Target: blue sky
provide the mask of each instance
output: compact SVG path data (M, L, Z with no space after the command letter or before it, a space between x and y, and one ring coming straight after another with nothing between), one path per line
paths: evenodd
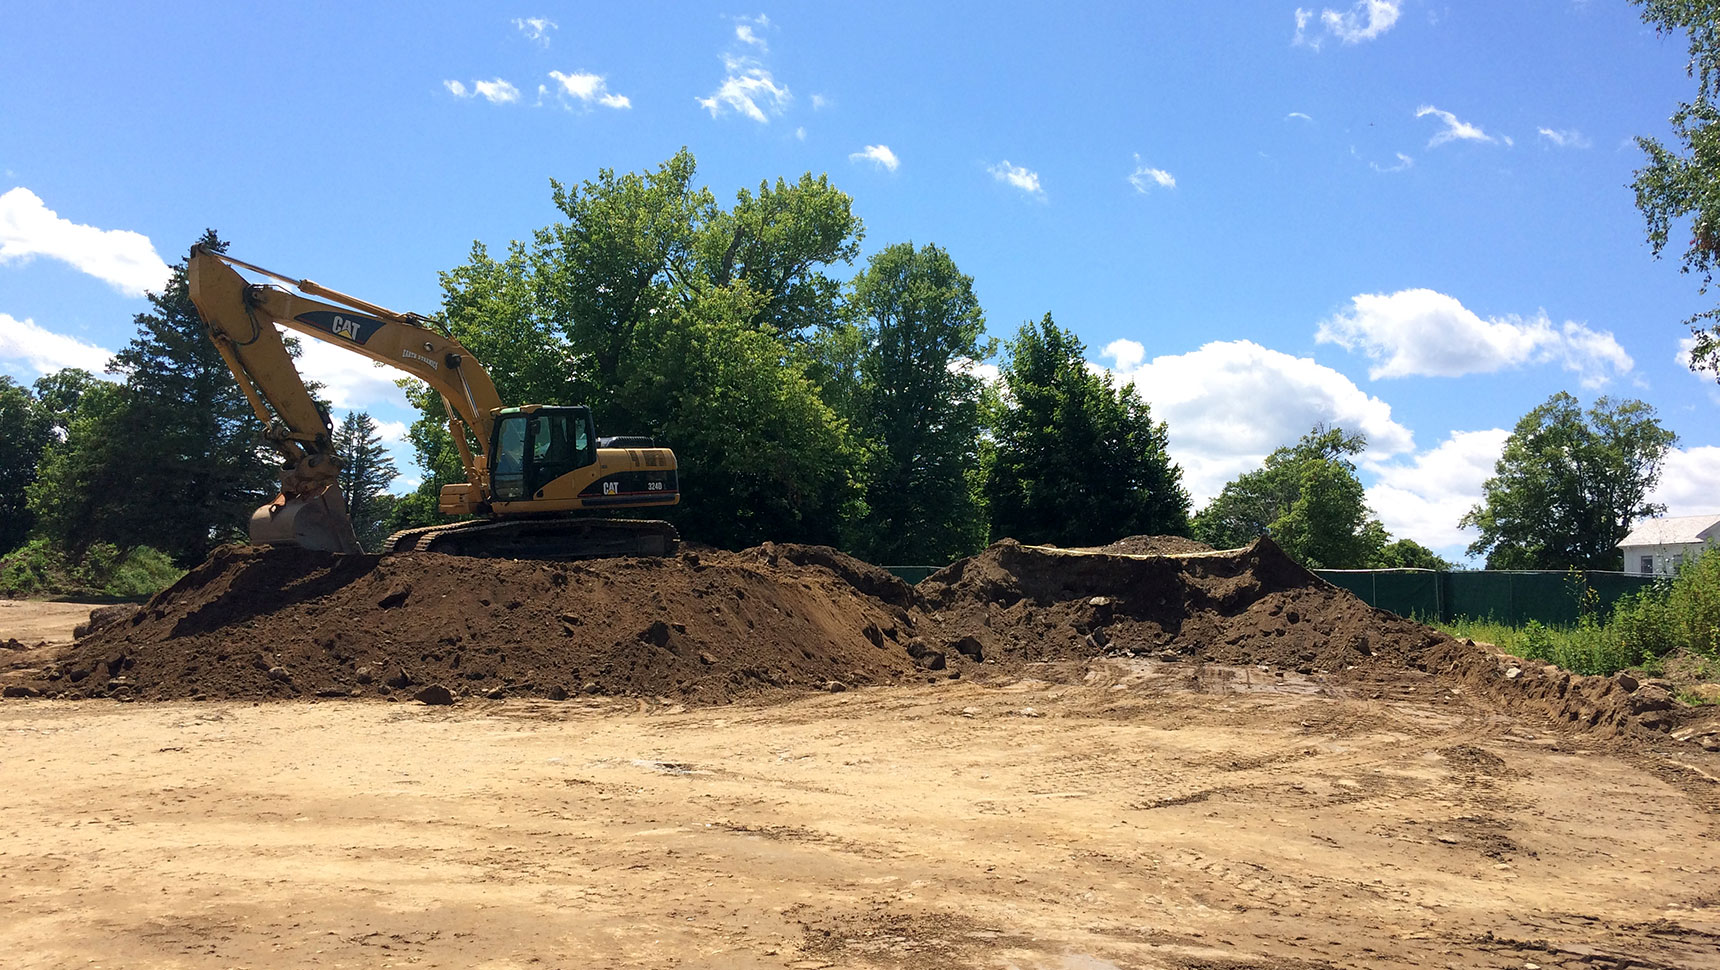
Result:
M1362 465L1372 504L1390 530L1452 553L1467 543L1455 521L1476 498L1511 424L1556 391L1644 398L1681 437L1660 493L1675 514L1720 510L1720 386L1679 366L1681 320L1708 305L1674 260L1651 260L1628 184L1642 157L1631 137L1664 134L1675 103L1690 93L1683 38L1657 36L1623 0L1442 3L1339 0L1336 4L1156 2L1068 6L1018 3L735 6L691 3L464 5L10 3L0 38L0 371L25 381L63 365L94 366L130 337L141 295L207 226L219 230L239 257L404 310L435 311L438 271L460 264L475 239L496 249L554 219L548 183L655 166L685 144L719 199L766 179L828 172L866 223L865 253L905 240L942 245L972 277L997 337L1048 311L1085 341L1092 361L1133 379L1171 429L1173 451L1199 501L1320 419L1366 432L1374 444ZM340 351L311 348L305 368L328 383L340 406L368 408L385 423L409 418L389 374Z

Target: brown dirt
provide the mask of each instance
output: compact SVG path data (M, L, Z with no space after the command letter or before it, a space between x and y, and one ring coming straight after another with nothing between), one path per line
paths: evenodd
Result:
M31 701L0 704L3 753L0 950L8 970L404 967L950 970L1247 970L1444 967L1460 970L1720 970L1720 754L1639 751L1504 716L1478 698L1448 705L1437 677L1408 669L1352 690L1328 677L1129 658L1025 666L1031 678L945 681L804 696L781 703L689 708L607 698L455 704L182 702L101 704Z
M554 697L578 692L673 698L715 704L763 690L885 683L916 672L899 644L913 620L879 596L908 597L907 588L884 572L826 550L771 546L743 553L569 563L468 559L430 554L391 557L334 555L287 549L225 548L124 621L94 632L46 671L50 685L86 695L125 694L141 699L397 695L440 683L462 694L499 693Z
M1084 550L1103 553L1135 555L1167 555L1216 551L1211 545L1190 538L1171 535L1159 536L1151 535L1128 536L1103 546Z
M430 685L464 696L565 698L580 692L711 704L749 697L963 676L1016 677L1025 664L1111 656L1265 667L1287 673L1324 673L1357 685L1406 670L1434 674L1448 700L1465 695L1611 737L1678 737L1697 745L1720 745L1720 710L1679 704L1664 684L1572 675L1546 665L1516 660L1376 609L1299 567L1268 539L1241 550L1152 554L1028 547L1008 539L909 588L885 571L828 548L774 543L738 553L705 550L668 559L624 559L570 564L421 555L339 557L299 550L226 548L128 618L102 627L38 671L23 689L52 696L113 696L129 699L414 696ZM1163 537L1134 537L1114 545L1135 550L1163 544Z

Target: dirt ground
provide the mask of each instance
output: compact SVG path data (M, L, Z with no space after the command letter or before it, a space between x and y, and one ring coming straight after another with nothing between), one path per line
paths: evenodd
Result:
M1695 748L1628 744L1505 713L1432 675L1411 670L1355 676L1118 658L1026 665L1024 676L983 684L962 679L804 696L784 703L692 708L622 698L465 700L450 708L377 700L128 703L15 700L0 705L0 900L0 946L9 967L724 967L1242 968L1247 967L1720 967L1720 757Z

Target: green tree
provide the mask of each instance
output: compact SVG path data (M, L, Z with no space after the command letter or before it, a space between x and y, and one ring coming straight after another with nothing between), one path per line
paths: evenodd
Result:
M1193 520L1194 536L1219 548L1236 548L1264 535L1271 537L1293 558L1309 568L1363 568L1376 564L1388 536L1367 505L1365 491L1349 458L1366 448L1366 436L1346 433L1340 428L1317 426L1295 444L1274 450L1260 469L1245 473L1230 483Z
M91 546L102 541L123 550L152 543L153 510L139 505L140 499L133 486L138 472L137 463L148 461L147 450L136 443L147 442L148 429L135 423L129 393L123 386L95 380L79 392L75 406L62 414L65 438L43 451L37 477L28 490L28 503L35 520L35 531L75 558Z
M39 462L45 449L53 439L53 423L50 411L27 389L14 383L9 377L0 374L0 555L22 544L29 532L32 520L27 501L27 489L36 480Z
M1646 156L1646 164L1634 174L1636 205L1645 217L1652 253L1659 258L1671 240L1674 224L1690 219L1690 241L1683 254L1682 271L1701 276L1699 291L1706 294L1720 259L1720 124L1720 30L1720 3L1715 0L1633 0L1643 8L1643 20L1662 34L1688 34L1689 43L1688 75L1697 82L1694 100L1680 104L1669 120L1677 145L1670 148L1656 139L1641 136L1635 140ZM1689 319L1695 341L1690 363L1692 369L1712 371L1720 378L1720 309L1710 309Z
M855 255L861 227L846 197L820 177L761 186L757 196L742 191L732 211L719 208L709 190L695 186L694 158L684 149L652 172L618 175L609 169L575 187L552 181L552 198L562 217L496 260L478 245L465 265L443 274L444 325L488 367L507 403L591 404L602 434L650 434L676 450L682 472L683 506L669 513L688 539L728 544L769 539L834 542L840 521L855 500L858 453L844 420L820 397L826 373L805 340L788 340L787 329L812 332L839 318L837 290L823 270ZM401 503L401 515L415 515L431 503L435 489L458 471L439 400L422 392L414 399L424 413L410 434L429 476L421 490Z
M361 546L374 551L391 532L388 528L394 509L386 490L399 472L383 445L375 422L366 411L349 411L334 433L332 441L336 453L342 463L339 484L347 500L349 515Z
M948 254L937 246L902 243L878 252L853 282L850 304L864 344L858 362L857 428L869 446L865 474L866 516L853 524L851 544L858 554L876 563L940 564L978 550L986 535L980 461L982 381L971 367L993 355L992 341L981 341L985 323L970 277L961 274Z
M82 368L66 368L37 379L33 386L36 398L51 419L56 440L63 441L84 393L101 380Z
M1166 425L1152 420L1150 410L1131 383L1116 388L1109 376L1088 371L1083 344L1071 332L1058 328L1049 313L1037 324L1024 324L1008 347L1008 359L1001 373L1004 390L994 421L995 451L986 488L993 538L1008 536L1024 542L1077 546L1108 542L1130 534L1187 534L1189 498L1181 483L1181 469L1168 458Z
M1447 571L1454 569L1453 564L1426 547L1411 539L1404 538L1390 542L1383 546L1369 567L1383 569L1404 569L1408 568Z
M1483 501L1465 514L1459 525L1479 529L1480 537L1467 549L1471 555L1486 555L1489 569L1619 569L1623 560L1616 546L1628 533L1632 521L1665 512L1664 506L1647 501L1659 477L1665 454L1678 438L1660 425L1652 407L1640 401L1600 398L1586 414L1575 397L1561 391L1520 419L1483 489Z
M277 473L270 454L263 449L256 416L215 347L190 299L184 259L175 265L162 292L148 294L151 311L136 315L137 336L115 356L109 370L123 377L127 395L124 428L131 434L126 461L128 509L147 520L150 543L186 566L202 561L216 544L242 538L252 510L277 492ZM227 247L211 229L198 242L219 251Z

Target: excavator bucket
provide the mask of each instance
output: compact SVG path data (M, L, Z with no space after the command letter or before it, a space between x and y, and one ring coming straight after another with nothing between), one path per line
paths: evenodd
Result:
M340 488L332 485L319 495L282 500L260 507L254 512L249 525L250 540L253 545L290 545L315 550L342 553L357 553L363 551L358 542Z

